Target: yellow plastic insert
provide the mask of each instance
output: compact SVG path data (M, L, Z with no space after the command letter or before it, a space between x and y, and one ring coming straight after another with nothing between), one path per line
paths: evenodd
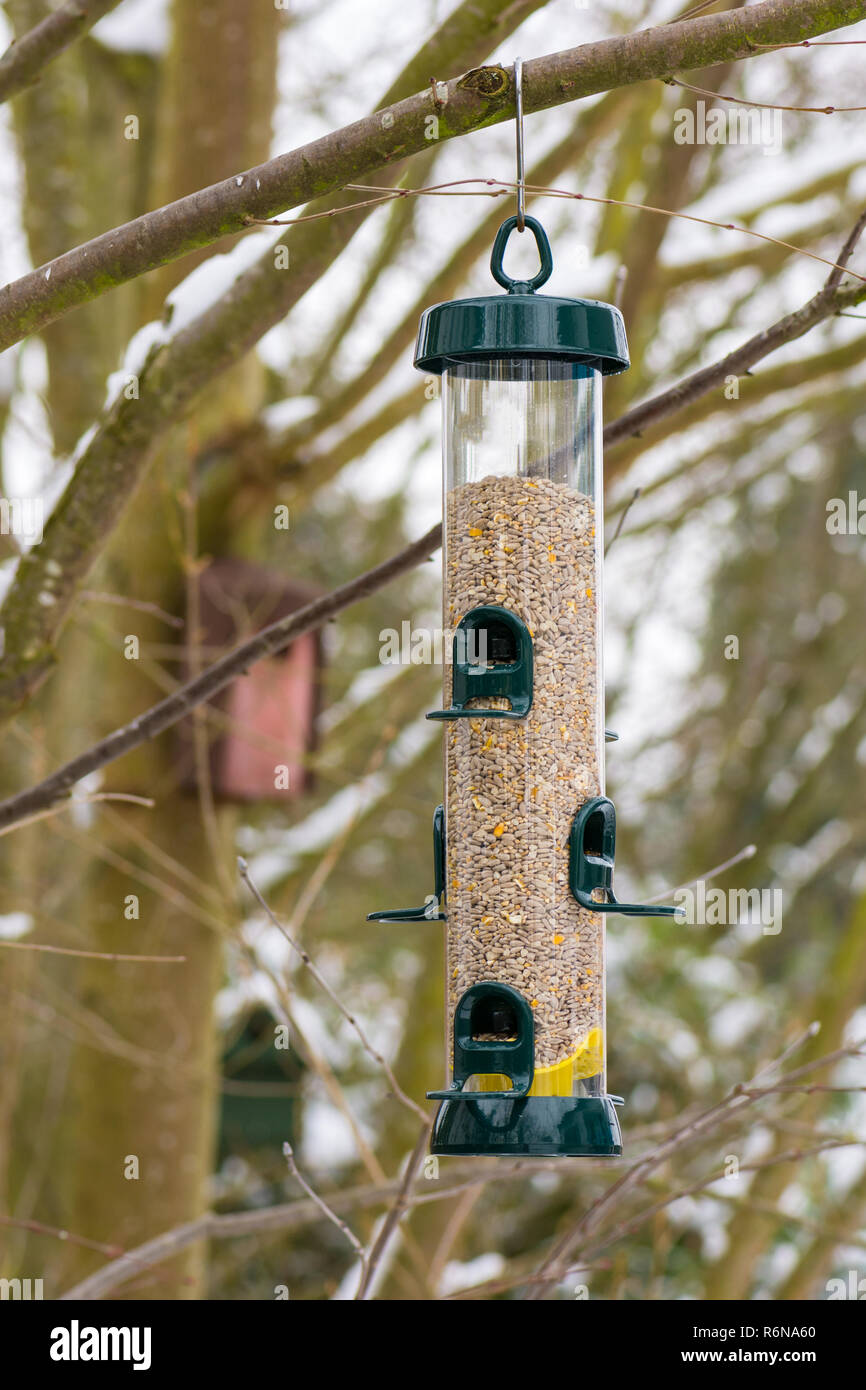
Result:
M583 1080L598 1074L603 1068L603 1036L601 1028L593 1028L572 1054L554 1065L536 1068L529 1096L569 1096L573 1094L575 1080ZM511 1084L510 1079L503 1075L490 1074L473 1077L474 1088L481 1092L507 1090Z

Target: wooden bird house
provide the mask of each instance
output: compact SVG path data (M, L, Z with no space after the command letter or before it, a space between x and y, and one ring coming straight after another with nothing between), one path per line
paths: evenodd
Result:
M213 794L218 800L239 802L295 800L311 786L308 759L315 742L315 724L321 687L322 651L319 631L300 635L284 652L256 661L245 675L236 679L206 707L209 764ZM316 589L288 578L274 569L233 558L213 560L199 578L199 646L208 664L273 622L289 615L316 597ZM183 730L183 782L189 790L196 786L192 725L188 719Z

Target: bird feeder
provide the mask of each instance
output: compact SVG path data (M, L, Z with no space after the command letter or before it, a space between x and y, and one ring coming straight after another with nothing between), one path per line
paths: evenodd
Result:
M422 316L415 358L417 368L441 375L444 446L443 616L452 651L445 668L443 707L427 716L443 723L445 798L434 825L438 901L408 912L372 914L380 920L446 920L449 1083L429 1096L440 1100L431 1149L438 1154L619 1155L622 1149L615 1097L606 1091L604 923L607 912L669 916L675 909L618 903L612 892L616 820L604 783L605 735L602 654L602 379L629 366L623 318L610 304L537 294L552 272L551 247L538 221L524 217L539 250L540 268L531 280L511 280L502 268L505 246L520 218L510 216L499 229L491 259L492 274L506 294L439 303Z

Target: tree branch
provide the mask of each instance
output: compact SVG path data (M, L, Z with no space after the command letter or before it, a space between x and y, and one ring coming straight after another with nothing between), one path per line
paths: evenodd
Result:
M306 950L301 947L290 934L285 926L273 911L250 876L247 862L239 856L238 864L241 877L273 926L278 930L321 988L326 994L355 1032L365 1051L377 1065L381 1067L396 1098L416 1115L428 1130L433 1120L402 1090L389 1062L371 1043L358 1019L342 1001L322 974Z
M441 544L441 525L437 524L419 539L378 566L266 628L139 717L120 728L38 784L0 803L0 831L60 802L81 778L102 768L179 721L196 706L212 698L257 660L282 650L303 633L315 629L347 607L365 597L435 553ZM723 382L726 375L742 371L787 342L793 341L818 323L839 312L840 308L866 297L866 286L859 284L846 288L838 286L833 272L820 292L807 303L723 358L612 422L605 430L606 446L637 432L641 426L675 412ZM26 608L33 620L43 620L45 605ZM844 248L849 257L856 241L853 230ZM865 213L854 230L861 229L866 220ZM0 702L5 695L0 684Z
M727 376L740 376L777 349L801 337L813 327L866 298L866 286L861 283L845 288L839 287L843 272L835 266L821 290L799 309L785 316L716 362L691 374L673 387L626 412L605 429L604 441L607 447L640 433L645 429L725 383ZM866 222L865 212L859 219L840 254L839 266L847 263Z
M341 1231L356 1252L361 1262L362 1272L366 1273L366 1252L363 1245L345 1221L337 1215L324 1199L320 1197L298 1170L291 1144L286 1140L283 1145L283 1152L289 1171L323 1215Z
M60 1296L60 1301L99 1299L128 1280L170 1258L199 1240L237 1238L261 1232L293 1231L318 1221L323 1214L317 1202L309 1198L250 1211L225 1214L206 1213L196 1220L163 1233L117 1257ZM330 1194L328 1203L331 1213L339 1214L382 1206L393 1199L392 1218L398 1218L406 1207L442 1202L489 1181L520 1180L535 1173L561 1171L557 1159L480 1160L476 1158L461 1162L456 1158L448 1170L450 1184L431 1184L429 1191L413 1192L405 1170L402 1178L352 1188ZM636 1185L635 1176L640 1176L642 1186L651 1187L652 1179L648 1176L670 1152L700 1133L715 1135L719 1123L727 1118L733 1108L748 1108L753 1102L735 1087L723 1100L709 1109L660 1130L652 1148L635 1160L624 1175L606 1189L586 1215L614 1205L608 1195ZM860 1043L817 1059L807 1070L823 1067L859 1051ZM546 1286L552 1278L547 1261L536 1282ZM410 1173L421 1148L421 1137L407 1168ZM589 1166L609 1175L603 1160ZM535 1280L524 1275L516 1282L530 1287ZM772 1064L781 1063L792 1049L788 1047ZM559 1244L571 1243L575 1233L572 1229ZM703 1178L700 1187L718 1179ZM611 1240L602 1233L596 1238Z
M848 373L866 359L866 336L859 336L831 349L777 364L755 375L748 374L748 387L741 391L739 406L746 413L789 391L802 391L813 384L816 389L798 401L798 407L804 410L819 399L822 390L830 391L829 379ZM607 480L624 475L632 462L648 447L653 446L676 432L692 428L723 412L729 412L732 403L721 394L704 393L674 412L662 416L640 434L631 434L627 439L616 438L612 459L606 459ZM763 429L767 416L754 420L754 427ZM689 472L693 464L691 460L682 469ZM646 495L652 485L647 485L642 495ZM619 420L610 423L619 426Z
M574 1227L568 1230L556 1240L539 1265L530 1301L540 1300L571 1259L587 1257L591 1258L605 1245L589 1239L600 1226L602 1217L615 1202L619 1201L659 1167L671 1153L679 1151L694 1138L715 1132L729 1116L755 1104L762 1094L748 1089L750 1082L733 1087L724 1098L695 1117L687 1119L651 1151L637 1159L582 1215ZM806 1070L828 1067L842 1055L858 1055L861 1044L856 1043L849 1048L839 1049L816 1060L814 1064L787 1074L791 1078ZM578 1247L583 1236L588 1237L588 1248L584 1250ZM834 1145L840 1141L830 1140Z
M154 1267L200 1240L236 1238L261 1232L295 1231L316 1222L323 1215L314 1200L308 1198L250 1211L225 1214L208 1213L195 1220L160 1234L131 1251L124 1252L60 1296L60 1301L97 1300L136 1275ZM385 1182L356 1187L333 1193L328 1203L335 1213L357 1211L385 1205L391 1199L399 1199L406 1175ZM473 1185L492 1179L502 1180L505 1175L501 1158L488 1165L473 1158L466 1165L456 1161L448 1173L455 1177L472 1173ZM549 1160L519 1160L508 1167L507 1176L512 1178L550 1169ZM425 1202L447 1200L464 1190L464 1184L433 1186L424 1197Z
M81 583L92 568L166 429L186 411L198 392L237 359L286 308L287 292L281 289L269 255L238 278L227 294L170 342L158 344L141 370L139 399L119 398L83 452L74 476L49 521L42 543L23 556L0 613L6 653L0 685L0 718L10 716L36 690L54 663L53 647ZM715 365L703 369L607 426L604 443L609 447L690 404L722 383L726 375L746 371L764 356L863 298L863 287L841 288L832 275L822 290L807 305L756 336ZM322 258L314 253L308 266L290 282L288 298L297 301L322 270ZM623 471L624 456L612 471Z
M321 405L312 416L272 437L263 438L260 431L251 432L250 445L257 460L266 459L267 466L275 469L296 458L298 448L324 430L329 430L367 397L415 340L421 314L429 305L451 297L457 292L478 260L490 247L503 217L503 211L497 200L491 211L476 224L463 242L453 251L448 260L421 289L398 323L377 347L374 357L351 379L343 383L331 383L321 394ZM528 183L547 186L575 162L575 149L586 150L615 129L629 94L619 89L583 111L563 139L531 168L527 176ZM528 192L530 204L535 196Z
M277 243L291 253L291 273L278 266L272 247L238 278L223 297L169 340L156 343L139 371L139 399L116 399L84 446L73 477L48 522L42 544L24 555L3 605L0 627L5 635L5 655L0 682L0 718L12 712L36 689L53 664L53 644L65 621L77 589L104 548L164 434L190 407L198 393L239 360L270 327L279 322L331 265L369 213L368 209L292 228ZM383 99L383 106L403 99L435 73L475 62L544 0L518 0L503 12L501 0L464 0L401 72ZM399 163L387 175L397 177Z
M0 60L0 103L6 102L39 79L44 68L69 46L86 33L107 13L117 7L120 0L66 0L59 8L47 16L19 39L13 41Z
M119 729L33 787L0 803L0 830L26 819L65 798L76 782L168 728L216 694L257 660L282 650L297 637L323 624L336 614L431 556L441 546L441 525L436 525L421 538L378 566L260 632L138 718ZM607 446L682 408L722 383L727 375L743 371L779 347L799 337L846 306L866 298L866 286L839 287L835 270L822 288L805 306L780 320L725 357L615 420L604 431ZM864 213L842 249L849 258L866 219ZM30 620L43 621L51 606L24 605ZM10 695L8 679L0 688L0 703ZM15 683L14 699L22 693Z
M429 116L438 117L438 139L444 141L514 117L512 70L492 65L439 84L437 101L430 87L309 144L119 226L23 276L0 292L0 351L76 307L144 273L246 228L252 219L268 219L307 201L336 191L344 185L429 147ZM692 69L755 56L762 45L796 41L857 22L866 16L866 0L845 0L837 9L820 0L766 0L745 9L666 25L548 55L524 64L524 110L529 114L615 88Z
M267 627L147 711L59 769L48 778L27 791L0 803L0 829L26 818L66 797L74 784L89 773L98 770L177 723L195 707L213 697L234 679L245 674L255 661L283 650L296 638L319 627L347 607L374 592L436 552L441 542L441 527L438 523L425 535L379 565Z
M426 1116L425 1121L420 1130L413 1150L407 1158L398 1194L368 1252L363 1256L361 1262L361 1275L356 1294L356 1301L367 1301L372 1295L376 1273L394 1237L400 1223L409 1207L412 1189L428 1149L431 1123Z

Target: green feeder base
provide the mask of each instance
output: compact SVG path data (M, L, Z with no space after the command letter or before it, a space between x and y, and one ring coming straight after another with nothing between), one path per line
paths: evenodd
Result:
M436 1155L474 1156L492 1155L511 1156L621 1156L622 1138L613 1097L528 1097L513 1099L464 1094L459 1098L444 1100L437 1111L430 1151Z

